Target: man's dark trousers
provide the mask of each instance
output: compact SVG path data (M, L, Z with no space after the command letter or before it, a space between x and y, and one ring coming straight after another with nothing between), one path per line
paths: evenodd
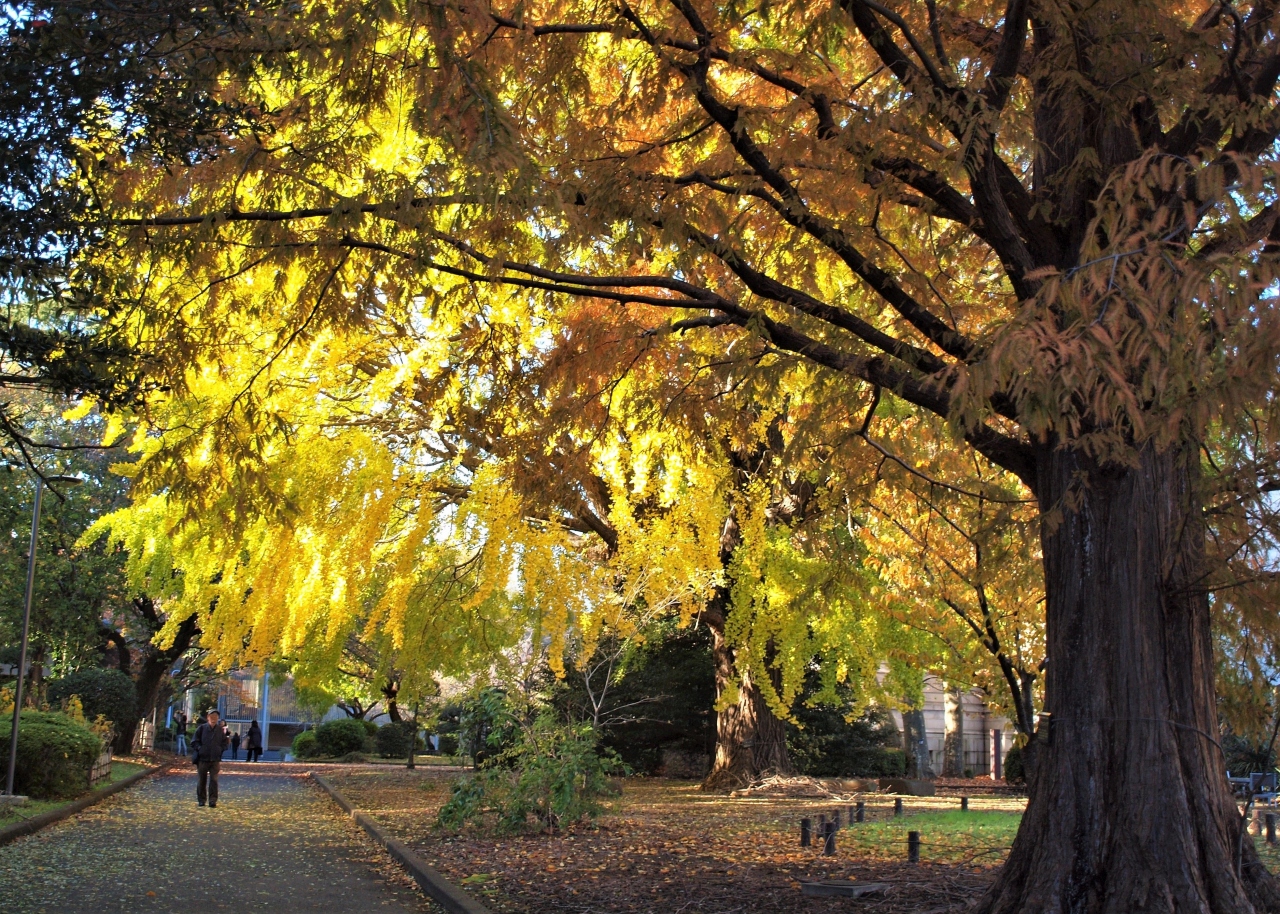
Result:
M197 800L200 805L205 805L207 799L209 806L216 806L218 795L218 778L220 763L220 758L210 761L200 760L197 765L198 780L197 787Z

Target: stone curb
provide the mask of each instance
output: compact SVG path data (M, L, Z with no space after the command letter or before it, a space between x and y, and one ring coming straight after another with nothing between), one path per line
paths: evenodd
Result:
M156 766L129 776L120 781L97 789L66 805L35 816L0 830L0 846L10 843L16 839L33 833L83 810L161 770L165 766Z
M311 778L325 790L338 805L397 861L408 871L425 893L451 914L492 914L489 909L449 881L438 871L429 865L407 847L390 836L366 813L356 808L329 782L314 772L309 772Z

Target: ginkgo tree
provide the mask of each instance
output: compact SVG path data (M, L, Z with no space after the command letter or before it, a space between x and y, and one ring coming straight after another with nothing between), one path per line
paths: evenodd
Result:
M558 367L583 400L609 395L643 342L683 332L695 364L741 368L722 401L760 383L780 396L801 362L827 379L804 392L846 406L852 432L876 392L940 423L932 447L975 453L1008 475L999 488L1033 498L1038 515L1045 618L1044 714L1029 745L1030 805L1007 863L980 911L1278 911L1280 893L1244 834L1224 777L1214 689L1213 618L1250 610L1223 591L1233 560L1247 554L1262 588L1273 557L1248 530L1276 475L1276 150L1280 53L1272 3L1038 0L741 5L682 0L604 5L565 1L517 3L300 7L293 51L227 91L260 97L278 129L235 144L215 162L187 170L134 168L102 175L125 263L112 290L175 392L191 385L187 367L201 349L216 363L271 352L376 318L437 339L407 371L450 364L442 396L518 373L524 360L576 332L597 342L590 354L570 348ZM268 438L225 421L168 454L173 492L199 507L201 469L221 463L247 479L263 465ZM250 382L226 414L261 430L260 390ZM1238 551L1208 545L1217 510L1235 519ZM244 336L244 314L272 318L273 331ZM650 322L641 340L625 330L637 315Z

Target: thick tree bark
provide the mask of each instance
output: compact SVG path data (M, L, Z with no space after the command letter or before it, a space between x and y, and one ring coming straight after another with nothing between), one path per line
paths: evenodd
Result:
M977 910L983 914L1181 912L1240 914L1280 911L1278 884L1259 863L1228 789L1218 734L1208 599L1199 584L1204 564L1204 535L1196 491L1197 449L1161 454L1148 446L1136 467L1100 467L1066 448L1049 451L1042 457L1039 478L1047 601L1048 664L1045 707L1052 723L1041 723L1028 751L1031 798L1008 862Z
M944 777L964 777L964 734L963 691L958 688L948 687L945 692L944 699L945 728L944 732L943 761L942 773Z
M788 755L784 723L771 710L749 674L741 674L738 700L720 709L717 714L716 749L712 768L702 785L703 790L727 790L742 787L770 774L791 775L796 773ZM735 668L732 653L724 638L722 625L711 624L717 703L735 678Z

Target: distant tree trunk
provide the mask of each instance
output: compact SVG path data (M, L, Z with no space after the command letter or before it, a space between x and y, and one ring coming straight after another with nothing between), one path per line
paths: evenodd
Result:
M906 762L906 775L912 778L931 778L935 776L930 760L923 707L918 706L909 708L903 712L903 746Z
M190 647L199 632L196 617L191 616L181 624L169 648L161 651L149 645L143 661L134 676L136 701L136 713L130 721L116 722L116 733L113 742L113 753L128 754L132 752L140 721L150 715L155 707L160 688L171 667ZM150 612L150 618L158 630L160 620L149 600L142 598L146 606L139 606L139 611L145 616ZM122 651L121 656L128 657L127 648Z
M1140 451L1138 465L1101 467L1069 449L1054 449L1042 458L1038 496L1045 514L1058 513L1041 531L1046 576L1048 657L1045 707L1051 721L1040 725L1029 749L1029 804L1007 863L976 911L986 914L1034 912L1251 914L1280 911L1277 881L1260 862L1229 792L1218 734L1209 602L1202 585L1205 539L1198 496L1198 450L1189 446L1174 452Z
M400 683L397 678L389 677L381 690L386 702L386 712L390 720L397 723L401 722L403 718L399 710L397 701Z
M727 790L742 787L770 774L791 775L795 770L789 758L784 724L771 710L749 674L741 674L738 700L717 711L716 748L712 769L701 786L705 790ZM737 676L731 648L726 643L723 632L723 615L719 608L725 605L724 599L717 597L709 608L706 616L713 638L712 644L717 702Z
M963 703L964 693L959 687L948 687L944 695L945 725L943 752L943 768L942 773L944 777L963 777L965 768L964 753L964 714Z

